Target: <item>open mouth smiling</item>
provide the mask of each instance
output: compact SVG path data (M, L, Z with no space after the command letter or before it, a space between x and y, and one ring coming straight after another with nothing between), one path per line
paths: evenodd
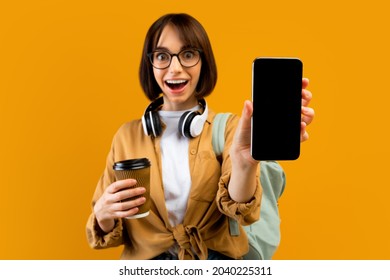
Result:
M165 83L170 89L175 90L179 90L183 88L187 85L188 81L189 80L166 80Z

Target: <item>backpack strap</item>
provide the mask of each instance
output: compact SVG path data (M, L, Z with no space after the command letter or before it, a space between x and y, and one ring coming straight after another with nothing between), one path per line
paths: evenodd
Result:
M224 139L226 123L231 114L232 113L217 113L213 121L212 134L212 143L213 149L216 155L218 156L222 155L224 147L225 139Z

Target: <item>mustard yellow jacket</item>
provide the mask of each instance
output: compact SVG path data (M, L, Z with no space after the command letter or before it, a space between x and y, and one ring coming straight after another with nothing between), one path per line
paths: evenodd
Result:
M124 249L120 259L150 259L166 251L177 242L179 246L179 259L194 259L194 251L200 259L207 259L207 248L214 250L233 258L240 259L248 250L248 241L244 230L240 227L241 234L237 236L230 236L227 215L234 218L242 225L248 225L259 219L261 197L262 191L258 171L256 192L252 200L246 203L237 203L230 198L227 189L231 173L231 163L229 155L229 151L238 122L239 117L232 115L226 124L225 139L225 148L221 165L217 159L212 149L212 122L215 116L214 112L210 111L201 135L190 140L189 147L189 162L192 184L186 212L183 223L174 227L170 225L165 204L161 170L160 138L153 138L144 134L141 121L137 120L126 123L119 129L114 137L107 159L105 170L98 183L92 201L92 206L101 195L106 187L115 181L114 174L112 168L114 162L127 159L147 157L151 162L151 198L152 202L150 214L146 218L136 219L121 219L117 221L114 229L109 233L105 234L99 227L92 211L87 223L87 238L91 247L97 249L118 246L124 244Z

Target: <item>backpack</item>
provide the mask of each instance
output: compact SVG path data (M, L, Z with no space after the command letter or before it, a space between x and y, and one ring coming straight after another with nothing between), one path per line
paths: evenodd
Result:
M285 185L285 175L281 166L276 161L260 161L260 179L263 190L260 212L260 219L249 226L243 226L248 237L249 245L249 252L242 257L246 260L267 260L271 259L280 243L280 220L277 201L284 191ZM229 113L218 113L214 118L212 130L212 144L214 152L217 157L221 155L223 151L225 141L224 136L226 123L231 114ZM238 222L229 216L229 224L231 236L237 236L240 234Z

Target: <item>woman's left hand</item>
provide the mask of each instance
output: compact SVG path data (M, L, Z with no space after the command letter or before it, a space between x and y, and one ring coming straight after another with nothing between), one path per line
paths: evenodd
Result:
M245 101L243 111L236 130L230 151L230 155L232 163L232 173L229 185L229 194L236 202L244 202L249 200L253 195L256 185L255 176L257 167L260 161L253 159L250 152L251 138L251 118L253 111L253 103L250 101ZM306 127L314 120L314 110L308 106L312 98L312 94L307 89L309 82L308 78L302 78L302 99L301 122L301 142L306 141L309 137ZM243 190L242 186L247 186Z
M234 151L238 152L242 155L242 159L243 159L249 163L255 164L257 162L250 158L251 117L253 112L253 105L251 101L245 101L244 106L240 120L236 131L234 139L233 144ZM306 127L313 121L315 113L313 108L309 107L309 104L312 98L312 94L307 88L309 84L309 79L303 77L302 82L302 99L301 122L301 142L306 141L309 137Z
M237 160L242 161L241 166L245 163L249 165L257 165L258 161L254 160L250 154L251 138L251 119L253 112L253 104L250 100L245 101L241 116L236 130L230 152L231 156L233 152L233 157Z

